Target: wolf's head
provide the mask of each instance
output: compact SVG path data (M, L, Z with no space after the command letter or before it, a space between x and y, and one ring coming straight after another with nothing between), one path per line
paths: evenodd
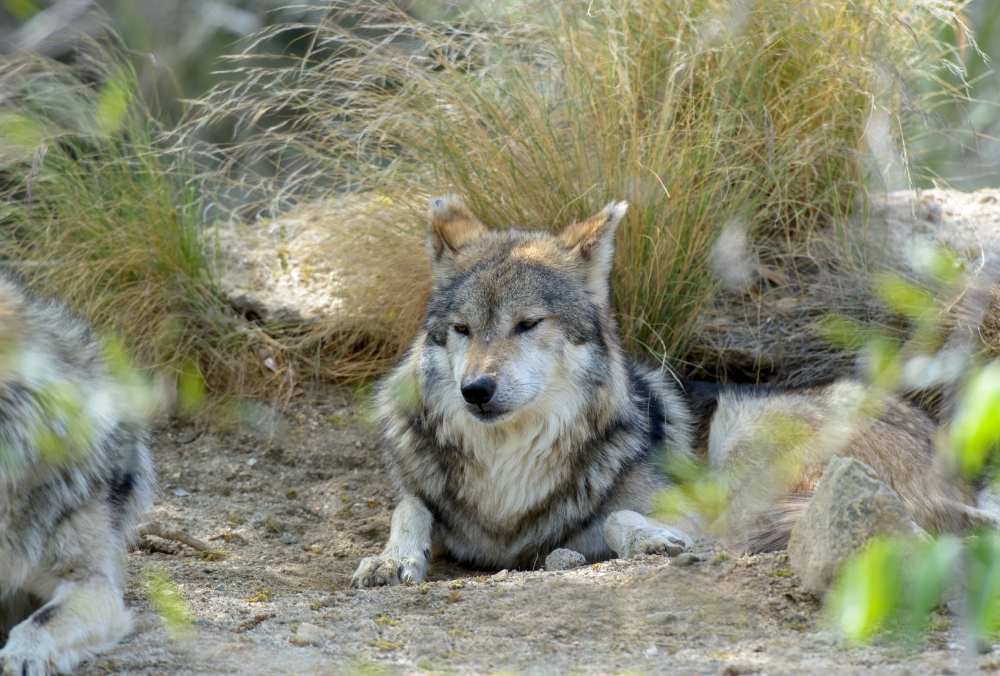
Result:
M433 392L447 405L462 408L482 423L493 423L514 417L526 410L565 409L607 384L617 351L618 335L611 321L609 275L612 263L614 234L628 207L625 202L611 203L595 215L555 234L539 229L510 228L501 230L488 228L454 197L432 199L429 210L428 248L432 259L434 289L425 322L426 335L425 357L432 361Z

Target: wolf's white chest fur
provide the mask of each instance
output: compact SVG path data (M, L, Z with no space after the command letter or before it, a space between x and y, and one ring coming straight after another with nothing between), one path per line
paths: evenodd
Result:
M494 425L483 425L464 412L456 415L449 431L461 440L461 446L473 461L472 466L463 476L461 485L457 487L460 499L475 506L484 520L498 524L517 518L546 499L563 480L568 469L568 455L572 446L571 430L580 426L572 420L579 409L574 403L547 401L509 421Z

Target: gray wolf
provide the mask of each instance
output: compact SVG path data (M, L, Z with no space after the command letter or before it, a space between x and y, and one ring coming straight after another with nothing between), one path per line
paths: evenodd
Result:
M130 391L114 375L91 328L57 302L35 297L13 278L0 273L0 636L7 635L0 653L0 672L5 676L39 676L72 671L80 661L115 645L130 629L130 615L123 603L124 558L142 515L150 509L155 478L144 429L131 403Z
M900 495L917 522L928 528L958 528L982 518L933 459L934 422L916 408L893 398L873 402L861 385L847 381L798 393L697 388L662 369L641 365L625 355L612 314L609 282L615 233L627 210L625 202L611 203L598 213L555 234L539 229L489 229L453 196L431 200L427 240L434 285L423 328L399 366L382 382L376 400L388 469L403 495L392 517L390 539L381 555L363 559L352 581L358 588L425 580L433 555L443 551L459 562L478 569L537 568L551 550L562 547L578 551L592 561L654 553L675 555L691 544L693 534L708 524L693 522L661 523L649 518L655 493L669 484L659 464L706 462L726 483L730 507L717 518L751 552L782 548L830 456L853 455L872 466Z

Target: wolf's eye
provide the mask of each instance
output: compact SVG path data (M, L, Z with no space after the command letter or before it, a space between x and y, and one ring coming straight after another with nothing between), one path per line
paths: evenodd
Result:
M529 331L534 328L539 324L540 320L530 319L520 321L517 325L516 330L519 332L524 332Z
M467 325L457 324L453 326L456 333L463 335L469 335L469 329Z

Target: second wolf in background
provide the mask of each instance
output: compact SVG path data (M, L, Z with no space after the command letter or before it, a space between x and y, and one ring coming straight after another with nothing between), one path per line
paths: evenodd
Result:
M0 652L0 675L39 676L72 671L80 661L112 647L131 630L130 615L123 602L124 562L130 541L137 536L138 520L151 509L155 478L145 430L135 410L133 394L113 374L90 327L58 303L33 296L14 279L0 273L0 635L7 638Z
M658 469L661 462L686 464L699 456L729 481L729 523L749 550L781 549L831 456L852 455L867 463L898 492L914 519L926 528L960 528L987 518L968 504L934 460L932 421L916 407L890 398L878 407L867 406L862 385L848 381L801 392L723 391L706 395L686 390L670 373L640 365L625 355L611 311L610 276L615 231L626 213L626 203L610 203L603 211L556 234L539 229L489 229L453 197L430 202L428 239L434 285L423 329L403 361L381 385L378 402L388 468L404 496L393 515L390 538L382 554L362 560L352 583L364 587L425 579L434 551L445 551L460 562L476 568L537 567L555 547L577 550L591 560L648 553L676 554L690 544L690 523L681 530L647 520L656 491L669 483Z

